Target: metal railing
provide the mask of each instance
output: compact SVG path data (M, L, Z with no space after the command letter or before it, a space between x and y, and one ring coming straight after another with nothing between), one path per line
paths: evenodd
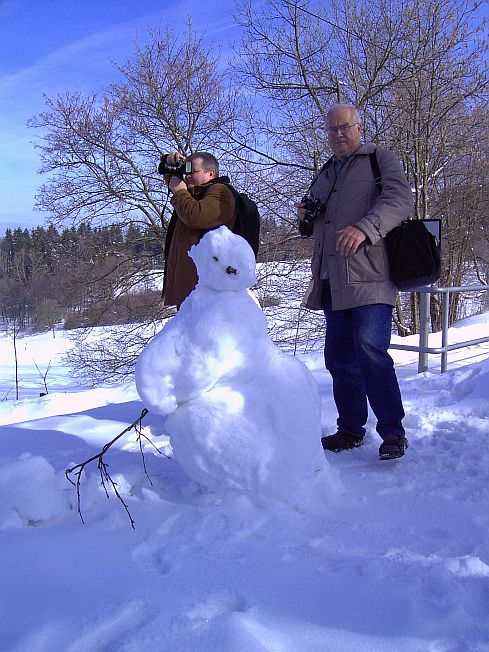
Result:
M419 342L418 346L392 343L389 348L418 352L418 374L428 370L428 355L433 354L441 354L441 373L447 372L448 362L448 352L482 343L489 342L489 336L452 344L448 344L449 317L449 294L456 292L474 292L484 290L489 290L489 285L481 285L477 286L465 286L444 288L427 286L414 290L420 294L420 323ZM441 347L428 347L430 328L430 298L431 294L442 294L442 316Z

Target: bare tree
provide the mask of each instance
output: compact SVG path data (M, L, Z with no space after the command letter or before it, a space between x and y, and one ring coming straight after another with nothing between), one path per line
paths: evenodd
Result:
M266 0L259 5L246 0L236 19L245 34L235 57L234 72L218 64L219 53L203 44L190 24L182 39L169 28L150 32L147 44L137 47L131 60L117 66L121 78L101 96L62 95L46 100L47 110L30 122L44 132L39 146L44 170L52 176L39 192L38 205L59 221L118 221L123 224L140 223L162 243L166 232L165 193L155 169L160 154L175 148L187 154L198 149L212 149L229 170L260 203L266 226L261 260L271 261L280 256L303 258L309 252L296 234L294 202L301 198L313 174L329 155L324 119L330 105L337 101L353 101L362 110L367 138L397 151L414 189L416 217L442 217L444 228L443 283L454 283L469 265L484 263L474 234L480 233L484 212L483 190L487 184L486 151L481 144L487 106L487 69L478 4L457 0L331 0L327 5L306 0ZM85 346L85 363L93 368L115 370L119 352ZM418 324L416 296L400 315L399 332L415 332ZM120 292L100 277L91 277L92 286L107 294L106 315ZM147 311L158 321L162 316L156 305ZM131 264L127 265L127 281L117 281L130 288ZM150 259L144 273L154 272L154 261ZM128 261L115 263L118 269Z
M460 212L454 213L453 193L448 207L447 180L458 178L458 184L468 189L481 184L468 161L480 158L480 116L486 112L488 86L486 48L482 39L485 25L479 14L479 4L452 0L402 0L394 3L383 0L332 0L331 4L318 6L306 0L269 0L255 10L249 3L241 21L245 34L239 76L260 98L259 111L260 142L271 146L263 150L263 158L276 168L289 165L289 182L280 186L285 197L299 194L307 183L304 168L314 171L329 154L324 131L324 117L330 104L337 101L352 101L362 109L367 138L398 151L415 194L414 218L441 217L444 223L444 250L455 250L456 254L444 258L443 282L449 284L460 278L460 272L472 257L473 245L472 236L463 238L461 233L475 234L474 223L482 219L482 211ZM410 308L410 324L400 324L400 332L416 332L418 323L417 300L413 295ZM454 231L448 224L448 213L459 226ZM435 322L440 314L434 307Z
M485 139L479 140L481 107L487 103L488 77L480 35L481 25L477 20L477 5L452 1L432 0L428 3L412 2L405 7L405 38L402 43L403 58L411 61L408 72L384 97L396 108L386 140L397 144L414 191L415 203L414 218L438 217L442 220L443 252L441 285L460 285L471 257L473 226L480 216L456 200L454 194L474 185L471 178L477 174L469 161L475 159ZM414 294L411 298L411 321L409 330L416 333L418 320L418 297ZM440 307L436 297L432 297L431 315L434 329L438 331L441 321ZM454 295L451 299L450 321L457 319L460 296Z
M42 132L38 146L42 162L42 171L50 177L38 192L37 206L51 214L55 223L87 224L93 226L117 222L125 228L135 225L158 241L161 249L165 239L167 222L167 190L156 170L161 154L177 149L187 155L198 149L209 149L219 156L226 151L226 134L231 130L238 109L235 94L228 85L225 73L219 69L219 51L204 46L203 37L197 37L190 22L183 36L168 28L150 31L146 45L136 45L134 57L116 66L121 80L113 84L100 96L65 93L46 100L46 110L31 120L30 125ZM155 276L154 258L149 256L136 266L129 260L115 256L107 256L105 270L93 265L89 256L83 266L85 306L90 308L90 326L107 322L107 316L121 306L121 296L130 297L134 289ZM75 364L89 373L95 369L107 374L123 370L133 360L132 341L120 351L121 337L109 342L85 343ZM166 315L160 301L155 301L154 293L148 292L146 306L138 306L139 314L134 308L125 321L159 320ZM81 275L77 272L75 283L80 286Z
M37 206L52 215L55 221L94 224L105 222L140 222L152 228L164 239L165 225L160 219L165 189L156 169L160 154L175 149L187 154L204 146L216 150L222 126L233 122L235 108L223 74L217 70L218 52L206 49L189 24L183 39L169 28L150 32L147 45L137 46L134 57L117 67L122 81L111 85L103 96L68 94L46 99L47 110L30 120L30 125L43 131L38 146L42 161L41 172L50 174L49 180L41 187L37 199Z
M4 314L3 316L7 334L11 337L12 341L14 357L15 392L15 396L16 400L19 400L19 387L20 383L19 374L19 369L18 354L17 343L19 330L19 323L18 318L14 315L7 316Z

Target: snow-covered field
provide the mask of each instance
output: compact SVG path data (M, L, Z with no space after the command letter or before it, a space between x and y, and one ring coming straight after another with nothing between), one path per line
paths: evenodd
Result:
M20 400L15 402L12 341L5 335L0 336L0 524L0 650L7 652L137 652L141 651L196 652L484 652L489 650L489 345L450 354L448 373L440 375L434 358L430 373L416 375L416 354L394 351L407 415L405 421L410 446L404 458L393 462L378 462L379 441L371 420L365 446L327 458L337 487L325 496L322 513L301 512L286 504L262 504L238 493L214 493L192 481L173 458L162 418L149 414L143 421L144 433L164 455L145 443L146 477L134 432L127 435L106 455L111 471L135 521L134 531L120 502L113 495L107 500L95 466L90 464L80 491L84 525L77 512L76 493L64 476L65 469L89 457L136 419L143 407L133 384L92 389L76 386L61 357L71 344L63 332L26 337L18 341ZM300 357L313 373L320 387L323 432L333 432L336 418L329 379L323 368L320 352ZM451 328L450 342L488 334L488 314ZM49 366L47 396L38 396L44 389L42 375Z

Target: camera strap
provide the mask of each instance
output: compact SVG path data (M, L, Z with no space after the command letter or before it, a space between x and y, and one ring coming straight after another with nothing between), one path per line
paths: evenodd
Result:
M321 174L323 173L330 164L332 164L333 158L334 157L330 157L323 165L320 169L314 176L307 190L307 193L309 193L312 187Z
M160 219L163 230L166 230L167 227L165 225L164 214L166 210L167 206L170 196L170 190L168 186L167 187L167 193L165 201L163 206L160 212Z

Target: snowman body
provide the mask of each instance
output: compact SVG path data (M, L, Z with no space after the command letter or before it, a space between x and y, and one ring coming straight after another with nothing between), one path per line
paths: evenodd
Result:
M320 449L321 425L320 400L316 382L304 364L297 359L282 352L268 337L266 317L247 290L256 283L254 254L245 240L223 227L207 233L189 252L197 267L199 283L175 315L142 352L136 366L136 385L140 396L149 411L163 415L175 458L192 479L217 492L238 491L263 500L270 499L303 504L315 493L324 474L325 461Z

